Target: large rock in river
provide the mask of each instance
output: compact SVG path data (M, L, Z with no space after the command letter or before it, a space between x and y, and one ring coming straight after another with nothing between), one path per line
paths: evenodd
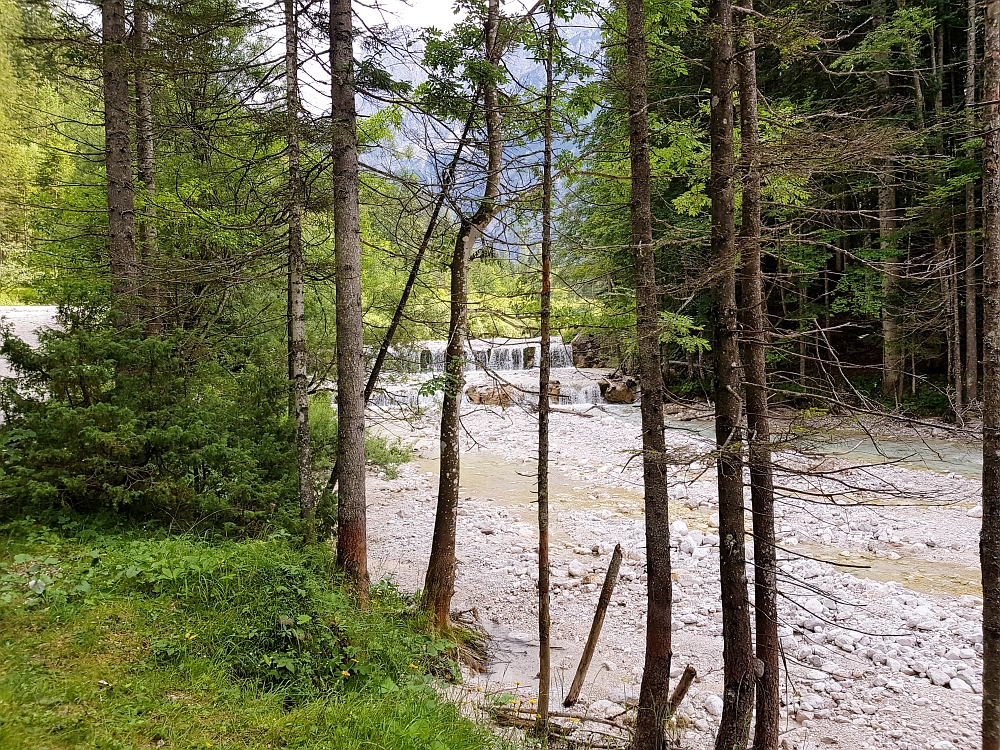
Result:
M611 380L603 379L598 382L601 395L607 403L612 403L631 404L635 402L638 390L638 382L635 378L629 377Z
M473 404L499 406L506 408L512 405L515 401L515 392L510 386L504 386L472 385L465 389L465 394Z

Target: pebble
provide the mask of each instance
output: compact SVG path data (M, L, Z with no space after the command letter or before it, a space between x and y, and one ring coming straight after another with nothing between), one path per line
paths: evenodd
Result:
M723 701L719 696L712 694L705 699L705 709L708 714L716 718L721 717L723 710Z

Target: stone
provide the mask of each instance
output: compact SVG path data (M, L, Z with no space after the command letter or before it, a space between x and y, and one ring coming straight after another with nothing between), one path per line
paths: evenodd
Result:
M577 560L573 560L569 563L568 570L569 576L575 578L582 578L589 573L589 568Z
M951 679L943 670L937 669L931 669L926 673L932 684L939 686L944 686L948 684Z
M638 382L635 378L627 377L620 380L612 380L602 379L598 381L598 385L602 398L609 403L630 404L635 402L637 396L638 386Z
M705 699L705 709L708 714L716 718L721 717L723 710L723 701L719 696L712 694Z
M512 405L515 401L515 393L509 386L503 386L472 385L466 388L465 394L473 404L499 406L506 408Z
M981 505L977 505L967 511L966 516L973 518L982 518L983 513L983 509Z
M616 340L610 337L603 338L590 334L579 334L572 339L571 343L573 354L573 366L580 368L614 367L617 363L616 350L618 344Z
M622 705L606 699L602 699L596 701L588 707L587 714L593 716L604 719L608 719L620 715L626 711Z
M835 645L842 650L849 652L853 652L855 647L854 638L847 634L842 634L837 636L834 640Z
M956 692L972 694L974 692L971 686L964 680L958 677L956 677L949 680L948 687Z
M682 519L677 519L670 524L670 528L671 536L684 537L690 533L687 525Z
M819 598L813 597L806 600L800 604L808 613L815 615L823 615L825 608L822 602Z

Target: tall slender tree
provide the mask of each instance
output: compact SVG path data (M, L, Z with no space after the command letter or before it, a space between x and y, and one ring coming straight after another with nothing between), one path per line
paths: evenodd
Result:
M648 72L645 10L642 0L625 0L626 36L625 42L631 196L630 201L631 241L636 270L636 316L640 385L647 570L647 607L645 660L640 692L634 747L638 750L655 750L665 745L664 726L668 713L670 672L672 657L672 591L662 373L660 355L659 297L657 284L655 248L652 235L651 182L648 102Z
M119 324L128 325L136 321L139 273L137 258L135 227L135 204L131 140L131 117L127 18L124 0L103 0L101 5L102 17L102 76L104 105L105 153L111 286L120 313Z
M711 88L710 136L711 142L711 238L713 271L712 294L715 418L719 504L720 567L723 624L724 706L716 742L717 750L740 750L746 747L754 701L755 669L746 574L741 426L740 363L737 315L736 280L737 263L734 190L734 44L732 0L711 0L709 5Z
M899 287L900 261L893 251L895 240L894 235L896 227L896 203L895 170L889 160L879 170L880 184L878 190L878 236L885 266L882 279L883 380L882 385L883 394L898 404L901 398L904 384L904 367L905 357L895 305Z
M987 0L985 18L984 93L985 111L983 153L983 283L984 325L983 340L983 513L980 543L981 576L984 599L983 616L982 750L1000 750L1000 0Z
M780 672L777 601L777 569L774 522L774 494L771 461L766 359L768 328L761 253L761 169L755 32L753 26L753 0L740 0L743 22L737 65L740 112L740 160L737 166L742 181L742 207L739 244L741 275L744 379L746 402L747 437L753 524L754 572L754 597L757 669L756 711L753 750L774 750L778 744L780 721Z
M468 268L473 249L497 213L502 162L501 110L496 82L492 77L481 84L486 135L487 162L484 193L474 213L461 218L450 266L450 317L445 359L445 386L442 405L440 440L440 474L434 534L423 594L423 606L430 612L434 626L442 630L450 627L450 610L456 575L456 534L460 480L460 411L464 385L465 345L467 336L468 300ZM500 62L499 26L500 22L499 0L489 0L483 33L485 60L495 68Z
M332 76L331 119L332 132L333 196L335 228L336 343L338 424L336 461L339 468L337 541L337 565L346 575L360 598L367 598L369 579L367 559L365 468L365 411L364 400L365 374L361 277L361 245L357 127L353 49L354 36L351 0L330 0L330 64Z
M976 271L976 193L974 181L970 180L965 187L965 267L964 271L965 301L965 403L974 403L978 398L978 369L977 294ZM975 0L968 0L965 81L965 112L967 132L970 142L976 130L976 110L977 5Z
M147 333L155 335L162 331L162 310L161 287L156 269L158 250L155 197L156 191L156 177L154 143L151 61L150 56L150 16L148 0L135 0L133 12L134 66L136 113L136 175L139 181L141 214L137 217L136 227L138 239L137 255L143 267L144 295L147 302L145 311Z
M291 399L296 427L296 446L298 469L298 491L301 517L308 523L307 538L313 539L312 523L315 513L315 491L313 482L309 417L309 403L305 314L305 258L302 228L304 189L301 167L301 153L299 127L301 112L298 75L299 66L298 49L298 12L296 0L284 0L285 41L286 127L286 148L288 173L287 228L288 258L287 290L288 314L288 341Z
M549 715L551 674L549 524L549 439L551 344L550 336L551 318L551 247L553 180L553 145L554 53L557 33L553 0L546 2L548 21L545 47L546 51L545 63L546 83L544 97L543 132L542 214L541 252L540 343L538 419L537 512L539 533L538 564L539 689L537 726L543 742L547 744Z

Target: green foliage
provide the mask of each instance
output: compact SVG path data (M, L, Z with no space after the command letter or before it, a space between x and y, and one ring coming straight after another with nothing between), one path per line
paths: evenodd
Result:
M257 337L250 348L218 342L210 354L182 330L163 337L148 337L135 330L117 330L79 310L66 309L61 315L62 329L43 332L37 351L6 334L2 350L21 377L4 381L0 394L5 423L0 428L0 510L7 514L50 513L63 507L90 513L111 510L135 517L154 516L184 527L201 523L255 534L276 526L293 529L298 526L297 467L293 436L294 425L288 414L288 386L281 350L268 347L266 337ZM336 418L328 395L313 398L310 419L313 466L319 469L332 465L336 442ZM368 440L369 460L390 470L410 457L407 451L375 438Z
M456 706L444 700L436 687L439 677L454 678L453 644L428 634L410 602L385 583L373 587L369 607L359 611L332 578L332 561L323 547L297 550L279 535L267 540L211 544L192 538L142 538L120 535L64 517L59 529L23 521L0 529L0 622L5 634L0 652L0 746L14 750L42 747L137 747L160 743L179 748L222 746L244 748L286 747L334 749L380 746L417 750L468 750L490 746L489 734L461 717ZM39 592L38 580L50 582Z
M936 23L933 13L929 8L917 7L904 7L896 10L890 20L877 26L852 52L841 57L830 66L836 69L849 69L855 65L873 70L888 70L905 67L918 56L928 35L932 34Z
M104 325L92 325L69 312L62 317L67 328L43 333L38 351L31 351L19 340L6 337L2 349L22 378L4 382L2 397L5 420L0 436L5 451L0 459L0 504L7 510L70 508L88 512L111 509L139 516L153 514L185 524L212 516L219 523L232 522L261 526L293 511L295 464L290 421L287 416L287 379L263 351L240 361L237 369L226 369L228 351L213 357L195 357L182 332L165 338L145 337L136 331L118 331ZM332 447L320 439L315 443L318 460L327 455Z

